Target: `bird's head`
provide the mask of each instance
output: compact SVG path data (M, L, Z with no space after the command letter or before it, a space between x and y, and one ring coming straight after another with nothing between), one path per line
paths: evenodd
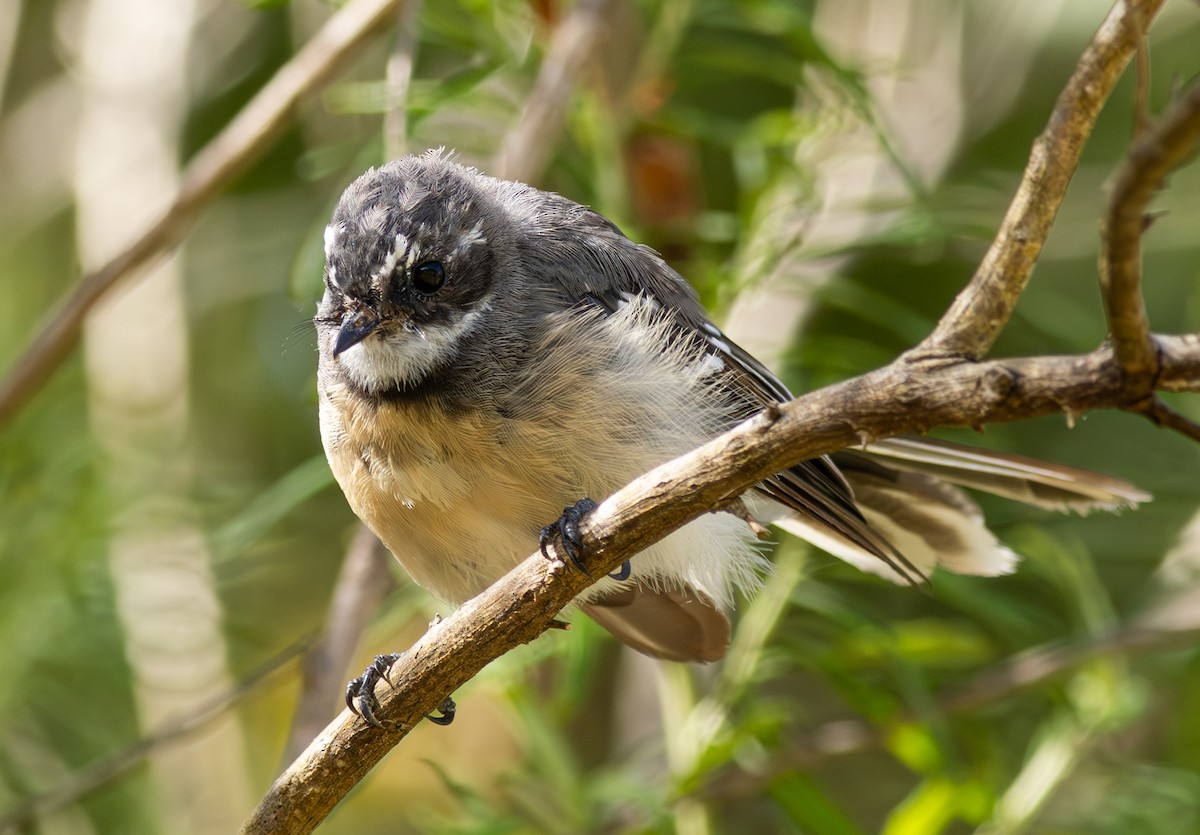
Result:
M448 161L442 154L431 153L420 156L406 157L365 173L345 190L325 231L325 292L315 317L322 360L337 365L353 385L372 394L416 387L452 359L490 307L496 290L495 249L500 210L487 191L488 178Z

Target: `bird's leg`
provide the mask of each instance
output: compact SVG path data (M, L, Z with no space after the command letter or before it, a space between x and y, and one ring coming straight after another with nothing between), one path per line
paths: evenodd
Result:
M380 707L374 692L375 685L381 680L392 683L389 676L392 667L401 657L400 652L376 656L362 675L349 682L346 689L345 703L350 710L372 726L381 729L385 726L376 718L375 711ZM426 718L438 725L447 726L455 719L456 705L452 698L448 695L436 709L440 715L426 714Z

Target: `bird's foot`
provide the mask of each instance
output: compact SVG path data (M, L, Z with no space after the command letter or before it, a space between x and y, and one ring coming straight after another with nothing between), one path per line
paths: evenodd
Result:
M374 693L375 686L381 679L391 685L389 674L393 666L401 657L401 653L390 653L385 655L377 655L361 676L350 681L347 686L345 700L347 707L371 726L382 729L384 726L375 715L380 705ZM439 715L427 714L426 718L438 725L449 725L454 719L456 711L456 703L448 695L437 708Z
M583 517L597 507L596 502L588 498L583 498L570 507L566 507L558 520L542 528L539 535L539 548L543 556L549 559L548 547L556 538L561 549L576 567L584 573L590 575L581 561L582 543L579 525Z

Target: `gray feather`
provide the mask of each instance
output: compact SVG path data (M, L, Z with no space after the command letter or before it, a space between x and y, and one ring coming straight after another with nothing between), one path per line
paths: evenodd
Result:
M583 611L625 644L645 654L665 660L711 662L724 657L731 639L731 624L728 616L707 597L693 589L685 587L681 589L661 590L634 588L608 594L581 605Z
M901 437L882 441L868 446L865 451L877 464L883 459L889 467L905 471L923 473L956 484L1054 511L1074 511L1084 513L1095 509L1114 510L1132 507L1152 499L1152 495L1127 482L1095 472L1048 462L1020 455L978 449L937 439ZM844 468L853 468L855 459L863 458L863 454L847 451L837 454L835 461Z

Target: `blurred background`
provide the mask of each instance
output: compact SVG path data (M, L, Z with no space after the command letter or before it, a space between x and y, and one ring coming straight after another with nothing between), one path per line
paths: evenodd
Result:
M921 339L975 269L1055 98L1108 8L1107 2L914 0L433 0L408 4L333 82L305 100L283 137L202 212L182 247L109 295L89 315L80 346L0 436L0 825L44 833L222 833L235 831L282 767L301 689L299 649L320 632L356 522L327 471L317 434L312 314L321 289L321 232L339 192L362 170L400 152L445 146L488 172L527 180L597 208L688 276L729 333L805 391L881 365ZM1156 494L1137 512L1078 519L984 500L992 527L1027 559L1015 576L988 580L938 575L926 591L894 587L784 538L764 592L743 605L730 659L705 669L657 663L625 651L585 620L501 658L459 694L459 719L447 729L422 723L324 823L326 833L674 832L917 833L1192 833L1200 830L1200 481L1200 447L1128 414L1100 413L939 435L1114 473ZM129 244L172 198L182 167L336 11L313 0L7 0L0 4L0 369L9 369L75 281ZM1127 149L1135 124L1131 73L1104 112L1034 278L995 355L1086 353L1105 338L1095 270L1105 182ZM1145 245L1145 290L1155 331L1200 331L1200 167L1173 176ZM390 568L358 647L335 678L356 676L375 653L406 648L445 607ZM1156 111L1197 68L1200 10L1171 0L1149 36L1148 105ZM341 696L319 694L328 721ZM1200 404L1181 398L1174 405L1200 419Z

